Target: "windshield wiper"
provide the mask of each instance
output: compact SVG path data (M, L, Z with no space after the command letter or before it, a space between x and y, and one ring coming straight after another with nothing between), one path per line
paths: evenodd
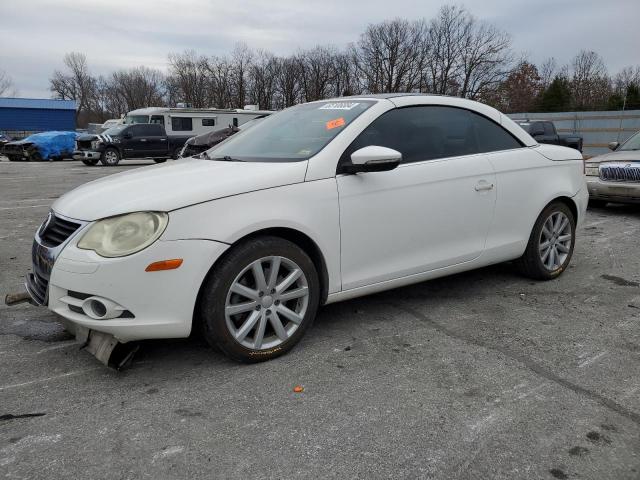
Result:
M211 158L207 156L209 158L212 160L219 161L237 162L241 162L244 161L227 155L226 156L220 157L215 157Z

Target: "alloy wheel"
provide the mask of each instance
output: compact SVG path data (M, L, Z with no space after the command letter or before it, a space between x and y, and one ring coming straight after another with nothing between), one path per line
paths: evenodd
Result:
M111 150L105 152L105 159L108 164L113 165L117 163L118 161L118 157L117 153Z
M225 317L227 328L235 340L244 347L255 350L266 350L279 346L290 338L300 326L308 309L310 293L307 280L302 269L293 260L280 256L271 256L258 259L244 268L232 283L227 294L225 305Z
M539 251L540 259L545 268L550 271L555 271L563 266L571 250L573 238L572 227L570 220L564 212L556 211L551 214L544 223L540 236L539 243Z

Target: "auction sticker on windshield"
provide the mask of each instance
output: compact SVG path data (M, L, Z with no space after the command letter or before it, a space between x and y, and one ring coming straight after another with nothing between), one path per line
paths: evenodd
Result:
M345 125L345 119L342 117L336 119L328 121L326 124L326 129L329 130L336 128L341 127Z
M319 109L326 110L350 110L360 104L358 103L360 102L335 102L333 103L328 103L319 108Z

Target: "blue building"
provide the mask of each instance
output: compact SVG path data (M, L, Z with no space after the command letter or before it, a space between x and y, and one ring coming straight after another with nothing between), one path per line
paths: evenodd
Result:
M45 99L11 98L0 97L0 131L12 136L22 137L32 133L55 130L62 131L76 131L76 101Z

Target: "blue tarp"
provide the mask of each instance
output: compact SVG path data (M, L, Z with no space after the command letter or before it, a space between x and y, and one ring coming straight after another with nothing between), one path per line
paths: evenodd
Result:
M75 132L61 131L53 131L49 132L39 133L28 136L19 143L32 143L37 146L42 158L46 160L53 156L58 156L69 155L74 151L77 134Z

